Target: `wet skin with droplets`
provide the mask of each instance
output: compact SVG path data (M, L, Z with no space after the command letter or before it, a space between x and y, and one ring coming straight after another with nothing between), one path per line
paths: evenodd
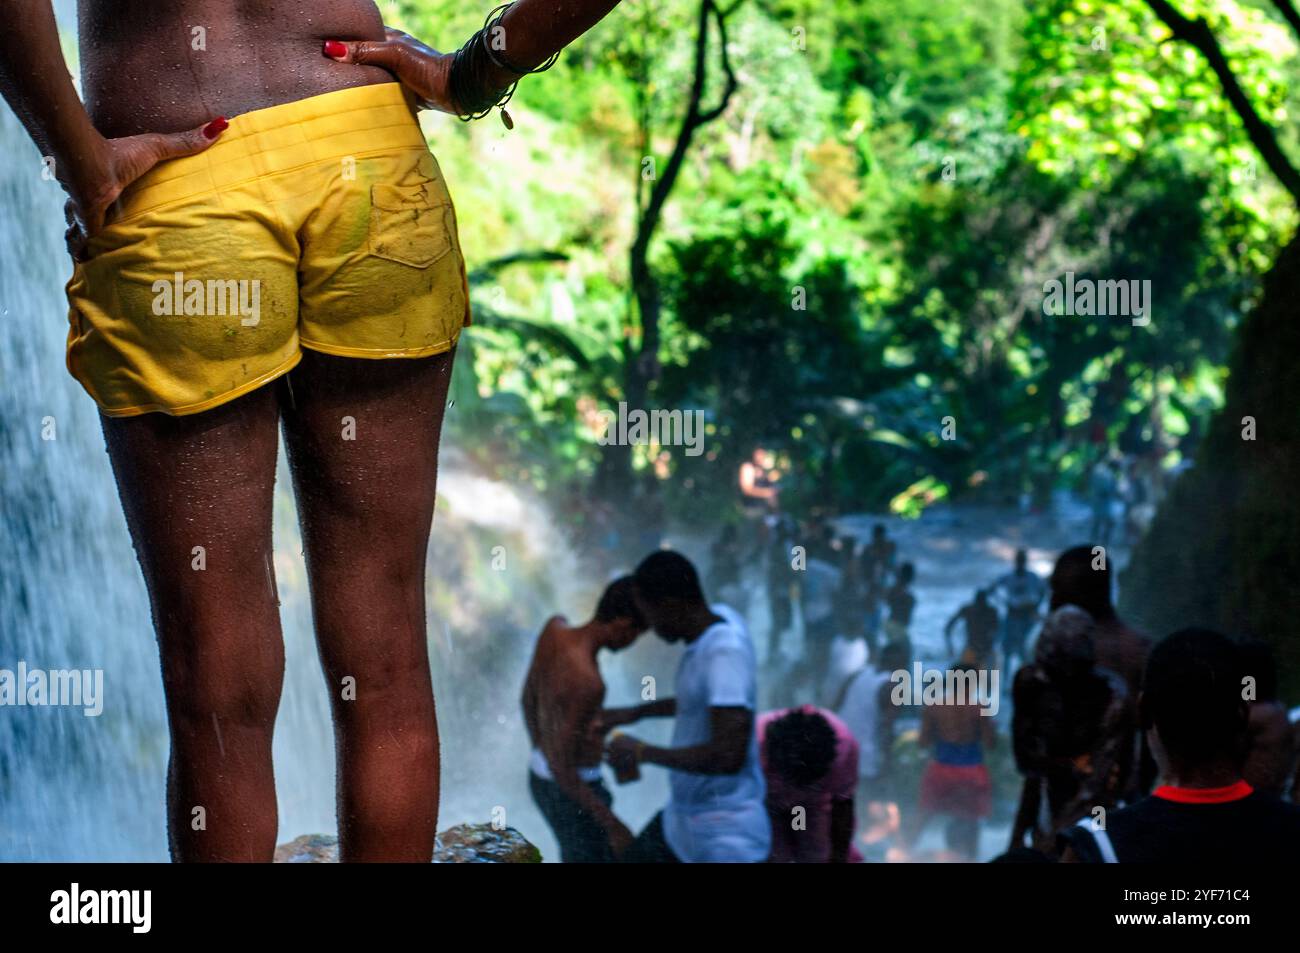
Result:
M323 40L383 39L384 27L377 6L368 0L79 0L78 11L83 97L92 120L101 134L111 138L150 132L171 132L193 128L217 116L231 116L350 87L394 81L392 76L380 68L336 63L321 54Z
M103 420L104 434L134 544L148 587L160 651L171 745L167 796L171 853L179 860L271 860L278 826L271 744L284 670L271 526L279 428L283 429L298 504L316 637L335 722L341 859L429 861L436 831L439 769L437 728L426 644L424 575L435 496L439 436L454 354L390 361L341 358L305 350L297 368L274 383L201 413L176 418L159 413ZM394 80L385 70L337 63L321 56L323 39L381 39L384 24L369 0L83 0L79 4L83 93L92 121L108 137L191 129L219 115L229 117L342 89ZM197 831L191 819L195 804L205 807L206 828ZM355 695L342 700L344 679L357 686Z
M184 860L271 860L278 834L271 743L285 666L271 531L278 425L282 425L298 505L316 636L336 723L339 819L343 859L430 860L438 806L438 742L425 630L424 568L435 501L439 436L453 360L451 353L413 360L355 360L306 351L299 366L277 382L203 413L174 418L160 413L101 420L126 517L148 587L161 658L172 743L167 796L172 857ZM199 803L207 810L207 829L195 831L190 812ZM345 678L355 680L356 696L344 704L338 690Z

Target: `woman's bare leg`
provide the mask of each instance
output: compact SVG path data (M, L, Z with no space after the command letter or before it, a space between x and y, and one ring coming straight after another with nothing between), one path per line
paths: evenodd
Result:
M338 765L337 791L341 861L389 860L430 861L436 829L439 780L438 737L425 633L424 569L435 499L438 446L453 358L450 353L427 358L375 360L340 358L305 350L301 364L286 378L282 399L285 437L297 495L319 650L334 713Z
M272 734L283 678L283 651L272 563L271 518L276 459L278 414L275 388L266 387L204 413L181 417L152 413L130 418L103 418L103 427L124 510L150 596L161 660L171 741L167 802L171 853L176 861L270 861L276 844L277 814L272 766Z

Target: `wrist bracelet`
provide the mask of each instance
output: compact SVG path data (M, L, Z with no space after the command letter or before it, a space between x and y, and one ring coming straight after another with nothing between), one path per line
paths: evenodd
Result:
M501 5L488 14L483 28L480 32L483 37L484 50L488 57L498 68L522 77L529 74L543 72L551 68L558 59L560 51L553 52L544 62L531 69L521 69L508 62L505 58L497 55L488 43L486 33L493 31L514 4L514 0Z
M481 91L487 87L484 58L497 68L521 77L530 73L538 73L549 69L558 59L558 50L540 65L530 70L520 70L494 53L489 44L487 34L495 29L513 4L513 0L493 9L486 17L483 28L476 32L454 55L449 78L451 96L457 108L463 111L457 117L466 122L484 117L494 108L500 108L502 120L507 129L513 129L513 122L504 108L511 98L517 86L518 79L508 85L503 92L493 92L487 99Z

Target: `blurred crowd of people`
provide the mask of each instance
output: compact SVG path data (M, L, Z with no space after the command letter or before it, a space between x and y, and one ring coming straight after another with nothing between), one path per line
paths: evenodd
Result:
M534 798L556 835L564 861L695 862L841 862L932 858L1013 862L1300 859L1300 781L1297 777L1298 730L1278 693L1277 667L1269 646L1202 629L1184 629L1155 643L1122 621L1113 605L1111 563L1102 542L1060 552L1047 580L1032 571L1024 549L947 618L941 633L946 656L930 681L913 645L916 571L881 523L864 539L838 532L825 517L798 524L779 508L779 476L760 451L739 474L750 520L724 529L711 548L707 588L689 559L668 549L651 552L632 574L611 582L590 620L577 626L557 616L542 630L524 691L524 713L534 748L529 776ZM624 649L647 630L683 647L672 695L659 698L652 688L635 707L606 708L597 654ZM634 783L648 764L669 770L669 802L642 831L633 834L616 815L601 763L622 783ZM981 846L981 826L998 808L989 756L1009 743L1000 782L1010 837L994 851ZM673 718L672 743L654 746L623 729L648 718ZM756 651L748 622L766 600L767 652ZM917 851L931 820L947 823L943 850ZM760 674L768 707L760 711ZM926 675L926 690L907 686Z

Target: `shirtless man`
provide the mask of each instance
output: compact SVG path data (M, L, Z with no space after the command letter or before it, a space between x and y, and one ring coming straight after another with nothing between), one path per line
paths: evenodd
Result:
M870 541L864 546L858 561L860 575L866 606L866 635L869 649L874 652L879 641L883 601L887 591L890 577L894 571L898 545L888 537L886 527L878 523L873 526Z
M647 626L636 605L632 578L624 577L612 582L602 595L591 621L572 627L562 615L551 618L541 632L525 682L522 700L525 723L533 748L530 764L530 787L534 800L554 831L564 863L613 862L633 840L633 833L611 812L612 796L600 778L604 736L599 718L606 690L596 660L600 649L619 651L631 645Z
M1120 796L1130 801L1146 794L1154 780L1155 766L1137 725L1136 703L1147 658L1151 649L1151 642L1147 637L1126 625L1119 617L1113 605L1109 554L1095 553L1093 546L1079 546L1066 551L1057 560L1050 579L1050 611L1066 605L1075 605L1087 612L1096 623L1092 634L1096 665L1116 674L1124 681L1128 698L1125 718L1130 724L1130 741L1120 753Z
M959 621L963 622L966 636L966 644L961 655L961 661L984 667L991 660L995 634L998 623L997 610L989 603L986 590L977 590L972 602L961 607L947 622L944 629L945 644L951 656L953 653L952 630Z
M889 613L885 623L886 641L902 643L910 648L910 639L909 632L911 620L918 600L911 588L915 575L913 563L906 562L899 568L894 583L885 595L884 600Z
M909 847L914 844L930 820L938 814L952 818L947 834L948 847L967 861L974 861L977 855L979 824L992 811L992 784L985 760L985 753L992 749L996 740L995 719L982 714L981 699L946 694L942 705L928 705L923 708L919 741L921 748L933 748L933 755L922 777L918 808L907 827L905 838ZM962 663L953 671L975 673L975 666Z
M271 861L278 833L271 743L285 665L272 566L272 498L281 422L298 499L318 645L335 719L340 856L344 860L428 861L432 857L439 791L439 748L425 633L425 563L434 504L439 437L456 341L469 316L467 286L449 193L415 118L415 106L465 114L486 112L514 81L596 23L618 0L518 0L504 15L491 52L479 30L456 57L386 29L372 0L170 0L81 0L78 6L84 107L65 65L50 0L7 0L0 40L0 89L66 191L71 277L68 368L97 403L123 506L151 600L171 737L167 793L170 849L174 860ZM239 286L238 314L224 299ZM173 275L185 300L169 300ZM207 824L191 823L200 806Z
M1010 849L1022 848L1026 832L1030 834L1033 848L1045 853L1054 853L1056 831L1101 807L1110 811L1120 795L1119 780L1114 769L1119 758L1132 744L1131 704L1124 682L1117 674L1096 664L1094 634L1097 626L1091 615L1076 606L1063 606L1049 614L1035 648L1035 658L1016 673L1013 685L1012 741L1017 767L1024 777L1018 809L1011 836Z
M1109 555L1095 554L1093 546L1079 546L1066 551L1057 560L1050 581L1050 609L1054 610L1066 605L1076 605L1090 614L1096 624L1094 639L1097 664L1123 677L1132 699L1137 697L1146 660L1151 648L1150 640L1125 624L1119 617L1113 605Z

